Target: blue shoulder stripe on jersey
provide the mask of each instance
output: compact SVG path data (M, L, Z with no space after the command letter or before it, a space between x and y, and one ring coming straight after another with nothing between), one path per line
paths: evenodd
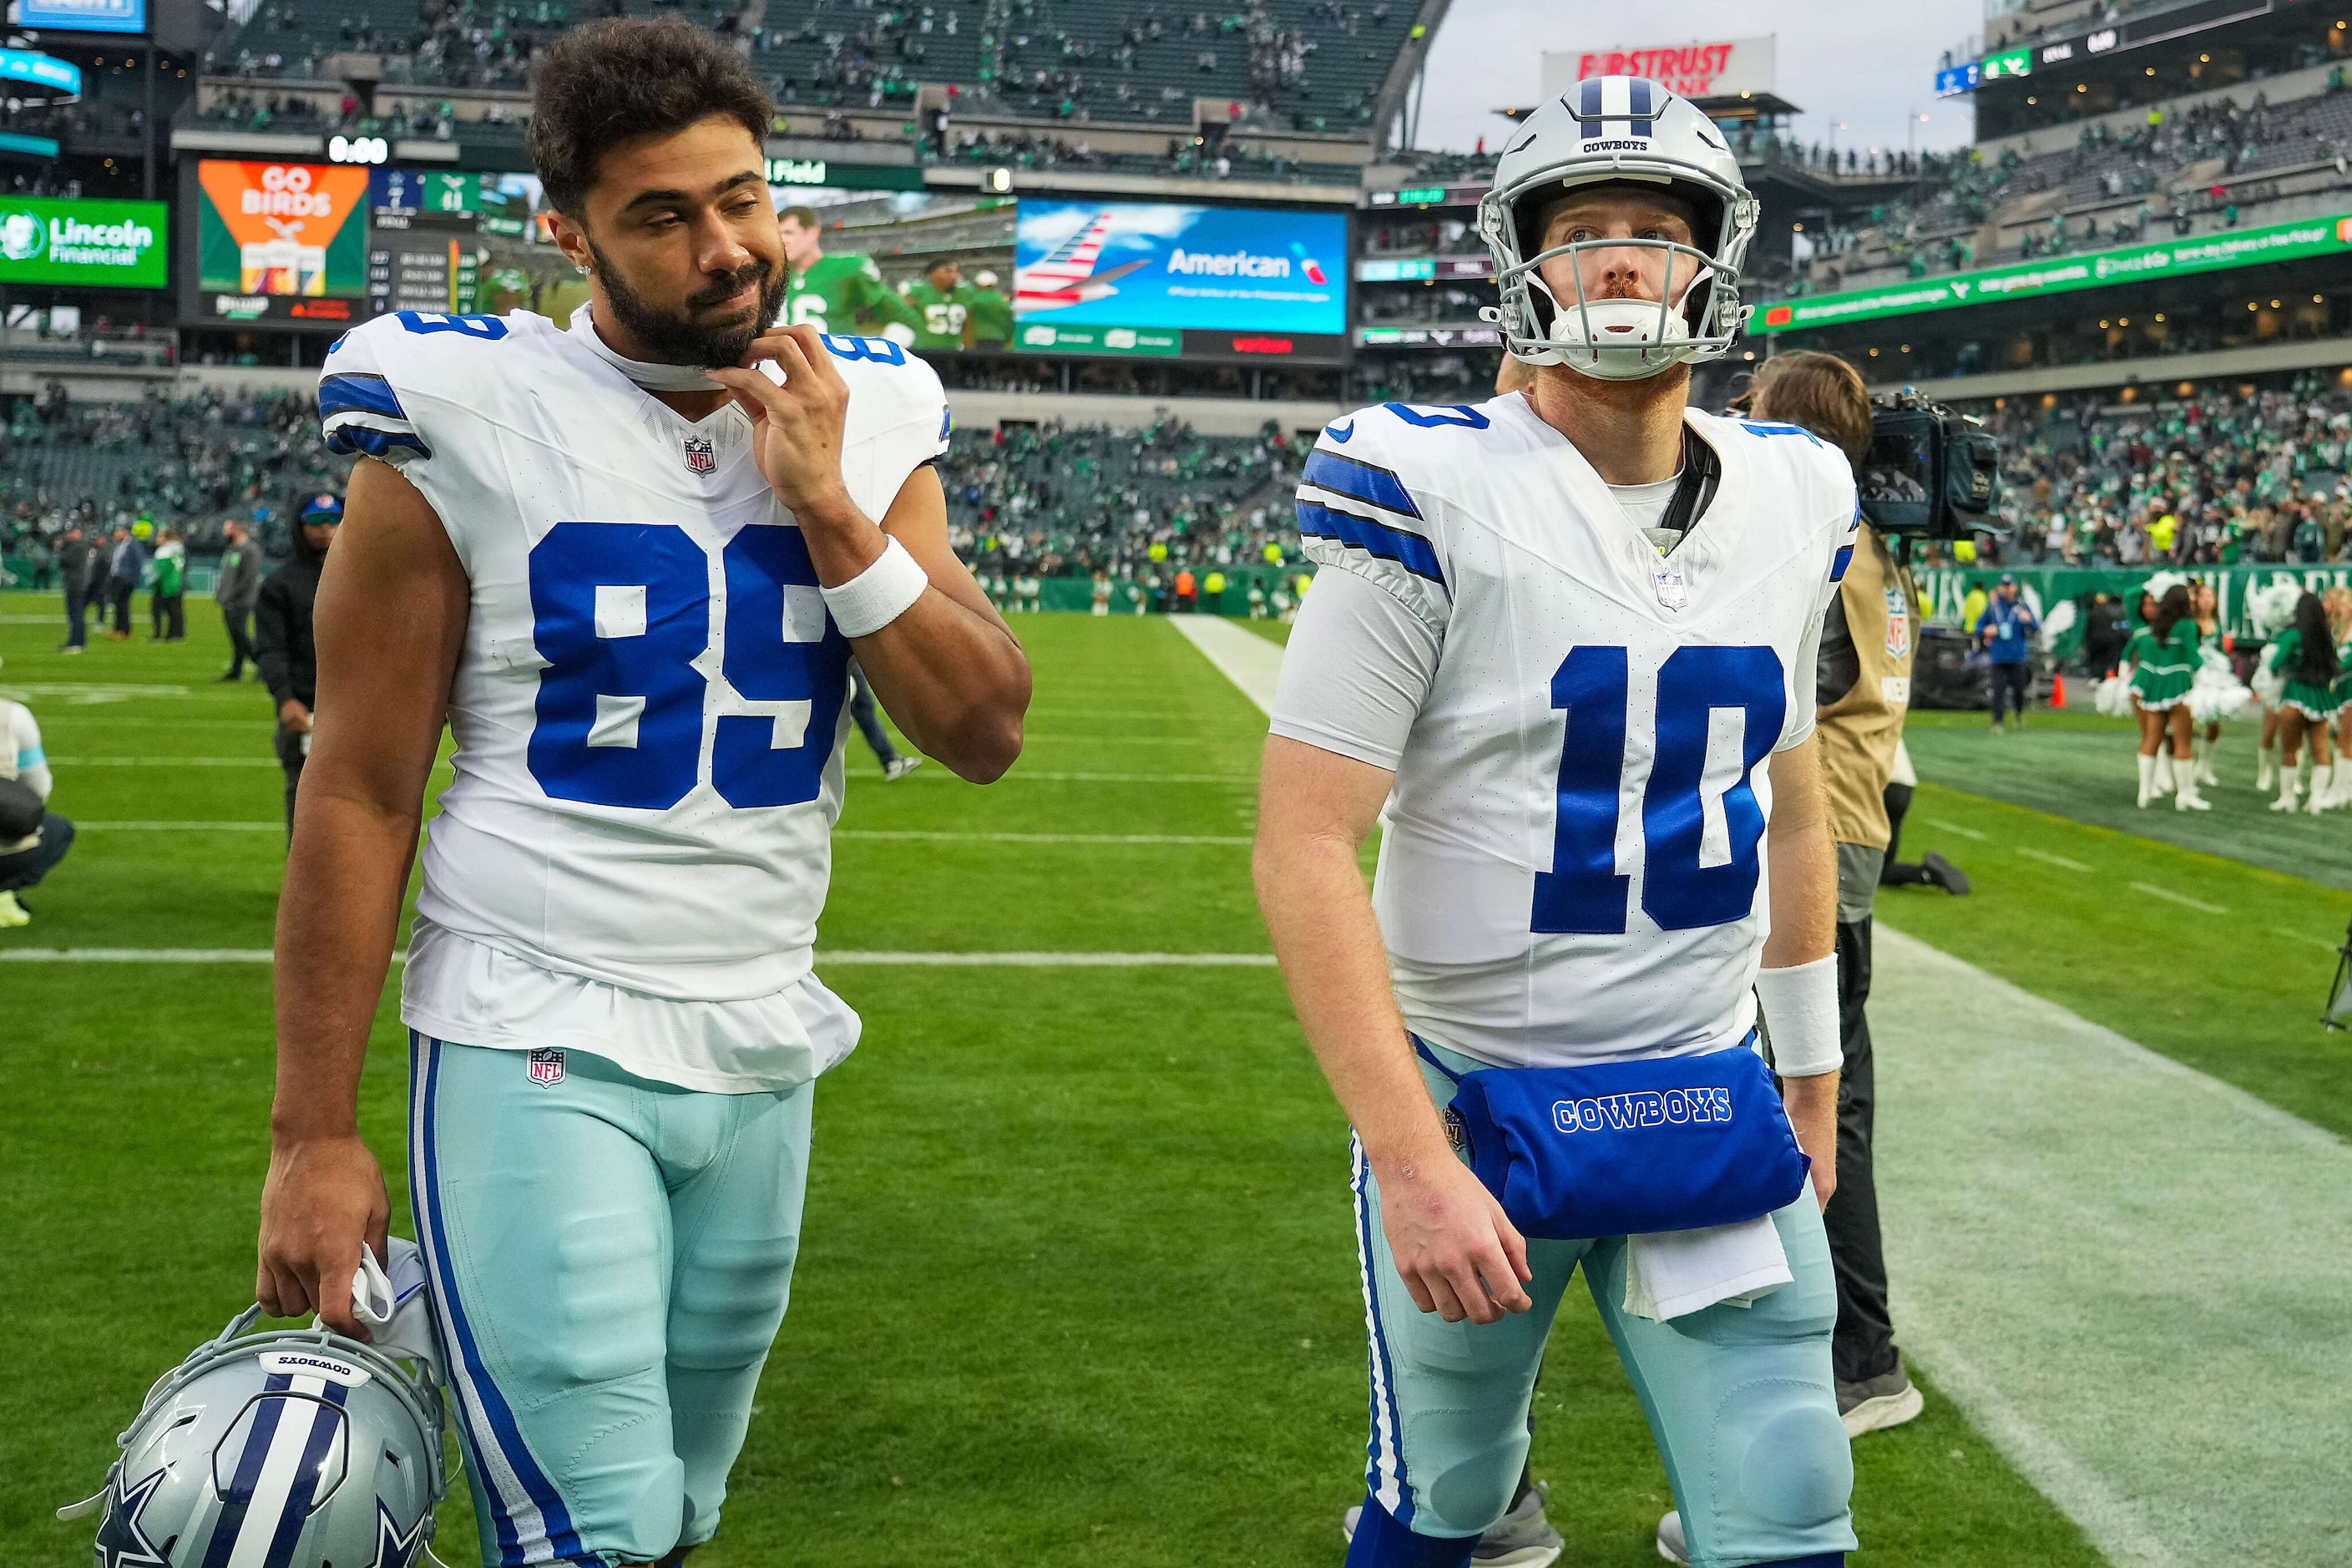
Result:
M1424 538L1376 521L1302 500L1297 503L1297 524L1301 534L1330 539L1341 544L1362 550L1375 557L1391 561L1444 588L1445 583L1433 546Z
M328 436L325 444L330 451L341 455L362 455L383 459L391 450L404 448L420 457L429 458L432 451L415 432L396 432L381 430L352 422L342 426Z
M1856 506L1847 531L1851 533L1857 533L1864 520L1863 510L1858 498Z
M1848 569L1854 552L1854 545L1846 545L1838 550L1833 559L1829 580L1833 583L1841 582Z
M951 410L943 405L941 424L938 438L942 441L949 439L952 427L952 416Z
M46 762L45 748L37 746L19 750L16 754L16 765L20 772L42 766Z
M1392 471L1318 448L1309 452L1302 476L1303 482L1407 516L1418 518L1422 515L1401 480Z
M373 373L350 373L324 376L319 385L318 400L320 417L349 411L371 412L398 418L406 418L404 408L385 377Z

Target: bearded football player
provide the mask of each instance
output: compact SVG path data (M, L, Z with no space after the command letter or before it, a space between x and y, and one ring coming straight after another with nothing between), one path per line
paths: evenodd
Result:
M1260 898L1301 1023L1354 1130L1353 1167L1371 1394L1366 1498L1349 1525L1352 1568L1550 1562L1558 1537L1519 1552L1479 1544L1512 1506L1528 1450L1530 1391L1557 1306L1579 1269L1633 1383L1672 1482L1689 1561L1706 1566L1842 1563L1851 1549L1851 1461L1832 1383L1835 1290L1820 1209L1832 1190L1839 1037L1833 940L1836 872L1812 731L1820 627L1856 540L1856 491L1843 458L1796 426L1723 421L1686 407L1690 366L1727 353L1745 322L1738 277L1759 211L1716 127L1692 105L1644 79L1585 80L1528 118L1500 161L1478 223L1495 259L1507 349L1535 370L1528 387L1476 405L1370 407L1325 429L1303 471L1298 526L1321 570L1288 645L1264 763L1255 871ZM1356 857L1376 821L1385 832L1369 893Z
M564 328L537 316L386 315L344 336L326 359L318 397L329 447L361 457L316 612L320 721L296 818L277 935L278 1079L259 1247L258 1301L364 1341L351 1299L362 1247L385 1251L386 1187L353 1119L356 1093L446 713L456 773L433 823L401 998L412 1041L409 1187L488 1563L673 1564L712 1535L787 1293L801 1229L814 1081L857 1044L859 1019L811 970L843 775L852 658L903 732L963 778L992 781L1018 754L1030 679L1022 650L950 551L936 458L948 424L938 377L892 342L774 326L788 277L761 158L773 106L736 52L676 18L596 22L539 57L529 142L562 252L587 274L591 297Z

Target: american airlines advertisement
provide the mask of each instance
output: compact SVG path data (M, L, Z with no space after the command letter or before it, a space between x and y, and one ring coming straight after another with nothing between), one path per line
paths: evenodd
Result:
M1346 352L1346 216L1337 213L1084 201L1035 200L1024 196L1019 203L1015 254L1015 345L1021 352L1209 357L1243 361L1339 359Z

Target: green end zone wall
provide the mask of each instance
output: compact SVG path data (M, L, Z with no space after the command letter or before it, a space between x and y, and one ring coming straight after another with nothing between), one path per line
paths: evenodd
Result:
M2227 231L2053 257L1976 270L1908 279L1880 287L1767 302L1759 308L1748 330L1757 335L1824 327L2224 269L2352 252L2352 215L2337 215L2256 228Z

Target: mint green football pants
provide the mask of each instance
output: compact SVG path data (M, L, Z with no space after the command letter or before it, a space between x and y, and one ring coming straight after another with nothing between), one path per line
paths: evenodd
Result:
M487 1565L647 1563L714 1534L730 1470L744 1440L756 1384L784 1312L802 1222L814 1086L740 1095L690 1090L639 1079L585 1051L532 1053L454 1045L412 1034L411 1194Z
M1533 1310L1492 1324L1450 1323L1416 1307L1398 1273L1381 1226L1378 1186L1359 1144L1352 1151L1359 1247L1370 1339L1371 1412L1367 1491L1401 1523L1420 1535L1459 1538L1482 1533L1510 1503L1529 1445L1528 1407L1554 1315L1579 1267L1634 1388L1667 1469L1696 1568L1731 1568L1854 1550L1848 1504L1853 1477L1850 1447L1836 1405L1830 1350L1837 1301L1825 1232L1812 1189L1773 1215L1794 1279L1744 1308L1724 1303L1662 1323L1624 1312L1626 1238L1528 1242ZM1453 1099L1454 1085L1423 1062L1423 1075L1440 1106ZM1456 1072L1482 1065L1456 1053L1431 1047ZM1553 1379L1580 1375L1555 1364Z

